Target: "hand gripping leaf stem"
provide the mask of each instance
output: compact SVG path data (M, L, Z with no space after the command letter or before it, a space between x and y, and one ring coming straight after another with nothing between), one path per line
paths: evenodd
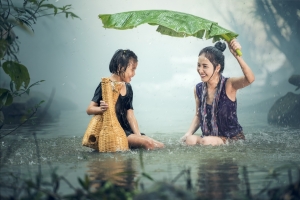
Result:
M173 11L165 10L143 10L141 11L135 11L125 12L113 14L100 14L99 17L102 21L104 28L112 28L121 30L130 29L134 28L142 24L148 23L150 25L158 25L157 31L162 34L171 36L176 37L184 37L193 36L202 39L209 39L213 38L213 42L219 41L221 39L225 40L229 42L238 36L238 34L228 30L218 25L218 23L196 16L190 14ZM240 57L243 53L238 49L239 50L235 50Z

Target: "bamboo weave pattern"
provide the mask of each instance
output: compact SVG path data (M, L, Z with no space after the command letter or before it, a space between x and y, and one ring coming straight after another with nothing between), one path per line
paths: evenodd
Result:
M124 151L129 149L128 145L128 141L126 135L119 122L116 116L115 105L119 96L119 92L123 84L119 83L111 82L109 78L102 78L102 85L101 83L102 91L102 97L105 102L109 105L108 109L101 115L94 115L91 120L84 135L82 142L82 145L98 150L100 152L109 152Z

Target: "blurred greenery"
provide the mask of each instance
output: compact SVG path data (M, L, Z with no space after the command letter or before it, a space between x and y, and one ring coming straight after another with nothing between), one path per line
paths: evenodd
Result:
M300 191L299 182L300 184L299 168L297 165L289 164L269 170L265 178L265 186L257 192L251 191L249 180L249 173L246 166L242 168L239 178L241 182L241 186L245 185L245 188L240 190L235 187L236 181L231 180L231 175L238 174L237 167L230 168L235 163L226 163L231 171L230 173L222 171L214 171L211 167L216 169L220 167L216 162L212 162L205 168L201 168L198 180L204 183L199 185L198 182L191 184L190 179L190 169L183 169L172 181L159 181L153 180L149 174L145 172L142 155L144 150L140 149L140 167L143 171L136 173L132 166L131 160L126 160L128 167L123 169L125 171L114 175L122 177L123 183L109 181L103 175L101 171L99 175L94 174L86 175L82 178L77 179L79 183L77 187L63 176L57 173L57 168L51 168L49 174L42 172L40 168L36 174L30 178L25 178L23 175L16 172L12 173L6 173L6 175L0 177L0 187L1 191L0 196L1 199L34 199L38 200L61 199L124 199L128 200L133 199L140 199L144 200L151 199L163 199L167 200L182 199L234 199L256 200L269 199L300 199ZM271 187L272 183L278 183L287 170L288 172L289 184L281 182L277 187ZM148 180L152 180L152 185L145 190L140 179L145 176ZM181 176L185 177L186 187L176 184L176 180ZM298 173L297 179L293 182L291 179L292 169ZM62 193L61 185L67 185L70 190ZM39 147L36 143L37 155L39 157ZM127 187L132 184L132 180L134 183L135 187ZM133 180L132 174L136 174ZM224 189L224 193L219 192Z
M44 81L42 80L35 82L30 85L30 74L26 66L20 63L18 59L19 45L18 37L13 30L18 27L29 34L33 34L34 29L32 25L36 24L39 18L47 16L55 16L59 14L64 14L66 18L71 17L72 19L79 18L77 15L70 11L72 9L71 5L67 5L60 7L48 3L48 0L14 0L0 0L0 67L3 72L8 75L10 80L1 83L0 90L0 111L1 113L4 106L8 106L12 104L15 97L23 95L25 93L29 95L31 87L35 86ZM4 115L0 114L0 121L4 123ZM3 124L0 124L0 129L2 128Z

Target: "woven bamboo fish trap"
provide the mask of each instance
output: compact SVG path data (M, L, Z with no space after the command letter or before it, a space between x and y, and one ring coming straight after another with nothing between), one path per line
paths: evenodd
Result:
M122 83L111 82L109 78L102 78L102 85L101 83L102 91L102 97L105 102L109 105L108 109L101 115L94 115L91 120L84 135L82 142L82 145L98 150L100 152L108 152L125 151L129 149L128 145L128 141L126 135L119 122L116 115L115 109L115 105L119 96L119 92L122 86Z

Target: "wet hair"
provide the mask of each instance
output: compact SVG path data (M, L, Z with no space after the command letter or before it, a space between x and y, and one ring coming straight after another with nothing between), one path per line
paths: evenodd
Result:
M202 54L214 65L214 71L219 63L220 65L220 73L222 73L224 69L225 65L224 60L225 56L224 58L223 52L226 48L226 44L219 41L214 46L210 46L203 48L200 52L198 56L202 55Z
M109 67L110 72L114 74L120 75L124 73L125 73L126 70L128 66L130 59L132 59L135 61L133 62L138 62L138 59L135 53L132 51L128 49L124 50L122 49L118 49L114 54L110 62Z

